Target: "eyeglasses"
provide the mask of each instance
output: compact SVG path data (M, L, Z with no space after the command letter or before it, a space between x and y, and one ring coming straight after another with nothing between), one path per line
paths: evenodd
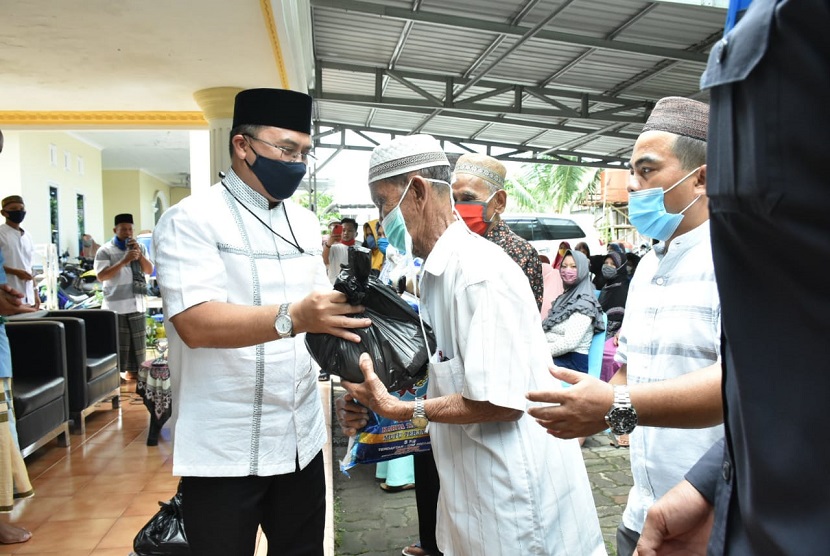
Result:
M245 135L245 136L281 151L281 157L286 157L292 161L296 161L300 160L306 163L309 159L316 160L315 156L309 152L295 151L290 148L274 144L253 136L251 135Z

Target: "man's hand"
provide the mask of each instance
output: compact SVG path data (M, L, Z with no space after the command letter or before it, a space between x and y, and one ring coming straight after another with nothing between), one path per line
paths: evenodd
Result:
M396 420L401 420L395 411L400 408L401 401L387 392L386 388L374 372L373 365L370 356L366 353L362 353L359 360L359 365L364 375L364 383L354 383L342 379L341 384L352 398L381 416Z
M6 284L0 285L0 315L7 316L23 313L34 312L35 310L32 306L24 305L21 300L25 295Z
M141 255L141 251L137 248L137 244L132 244L131 244L126 251L121 261L126 265L135 260L138 260ZM136 245L136 247L131 246Z
M691 483L684 480L669 491L648 510L646 521L634 554L641 556L679 555L688 556L706 554L708 541L713 523L714 509Z
M344 434L348 436L353 436L368 423L368 410L364 407L356 403L353 397L348 393L335 400L335 410L338 422Z
M557 367L551 367L550 372L556 379L563 380L573 386L559 390L529 392L526 397L529 401L556 404L560 405L542 407L534 407L527 410L551 435L565 439L585 437L605 430L607 426L604 417L613 404L613 386L584 373Z
M342 234L331 234L328 239L326 243L329 247L336 243L340 243L342 239Z
M24 281L30 281L34 278L32 274L23 269L17 269L11 268L6 270L7 274L10 274Z
M345 295L337 291L328 291L326 292L313 292L301 300L290 305L290 315L294 324L295 333L306 332L327 334L335 336L357 343L361 341L360 337L349 329L366 328L372 324L369 318L354 318L347 316L365 311L363 307L349 304Z

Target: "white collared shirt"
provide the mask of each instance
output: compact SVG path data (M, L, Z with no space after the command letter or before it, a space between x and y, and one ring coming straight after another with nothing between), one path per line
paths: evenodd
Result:
M4 223L0 227L0 245L5 257L5 267L25 270L26 272L33 273L33 263L34 247L30 234L25 232L22 227L18 230ZM29 305L35 305L35 293L33 280L26 281L7 273L7 282L9 286L24 294L23 303Z
M559 440L547 434L527 413L518 421L455 425L435 422L430 424L430 436L441 484L436 530L439 549L447 556L471 555L512 556L519 554L606 554L590 486L577 440ZM547 371L551 361L535 299L523 271L499 247L469 231L463 222L455 222L445 231L424 263L421 308L436 335L438 362L431 366L428 390L429 398L459 393L466 398L524 411L528 404L525 395L529 390L562 388Z
M715 363L720 355L721 323L720 301L715 279L708 222L674 239L666 252L664 243L659 244L640 261L630 285L616 359L620 363L627 364L627 380L629 384L652 383L684 375ZM648 508L659 498L684 478L686 472L723 434L723 426L699 429L683 429L652 427L638 427L630 434L630 458L634 482L623 517L624 526L641 533Z
M295 472L297 458L302 469L319 453L327 437L317 385L317 368L304 345L305 334L239 349L189 348L182 341L169 319L207 300L249 306L276 305L301 299L315 289L331 291L322 258L319 224L314 214L290 201L269 210L267 200L247 186L232 170L224 180L233 195L219 183L203 194L187 197L165 212L153 234L157 271L167 325L175 426L173 474L177 475L225 477L254 475L267 476ZM278 237L241 205L242 203L284 239ZM305 254L296 249L294 237Z

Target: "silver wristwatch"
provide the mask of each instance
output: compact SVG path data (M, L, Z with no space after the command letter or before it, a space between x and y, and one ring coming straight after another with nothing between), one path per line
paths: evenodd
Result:
M614 387L614 403L608 412L605 417L606 422L611 431L616 435L630 434L638 424L638 418L637 413L631 404L629 391L627 385L618 385Z
M293 321L288 311L290 303L282 303L280 307L274 323L274 327L278 335L281 339L295 336L294 335Z
M425 429L429 424L429 420L426 415L423 398L415 398L415 406L411 420L412 424L416 427Z

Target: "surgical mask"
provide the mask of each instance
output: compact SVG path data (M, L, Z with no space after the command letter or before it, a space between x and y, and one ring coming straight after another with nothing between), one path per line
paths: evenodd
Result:
M367 235L364 240L364 246L370 249L374 249L377 247L377 243L374 237L370 235Z
M123 240L116 236L113 238L113 242L119 249L123 250L127 250L127 239Z
M24 219L26 215L26 210L17 210L15 211L5 211L8 219L16 224L20 224Z
M412 241L407 229L404 217L400 209L401 204L409 190L413 179L410 179L397 205L386 215L381 224L389 244L402 254L412 254L411 245ZM442 183L446 185L450 188L450 198L451 196L451 186L446 181L424 178L428 181Z
M569 268L565 269L560 268L560 275L564 284L569 285L573 284L577 278L577 269L573 269Z
M280 160L271 159L260 155L251 147L258 156L252 165L245 161L248 166L261 183L268 194L274 199L283 200L290 198L298 188L307 170L306 164L302 162L284 162Z
M385 255L389 244L388 239L384 237L382 237L377 240L377 246L380 251Z
M91 247L93 243L94 242L90 239L83 239L82 242L84 247Z
M677 214L667 212L665 207L664 196L700 169L699 166L666 190L659 187L637 191L629 192L629 220L642 235L661 241L666 241L675 233L683 218L683 214L700 198L700 194L688 205Z
M493 221L486 218L486 212L490 202L498 191L496 191L485 201L464 201L455 203L455 208L458 213L472 232L483 236L486 232L489 225Z
M602 265L602 274L605 279L610 279L614 277L617 272L617 268L612 265Z

